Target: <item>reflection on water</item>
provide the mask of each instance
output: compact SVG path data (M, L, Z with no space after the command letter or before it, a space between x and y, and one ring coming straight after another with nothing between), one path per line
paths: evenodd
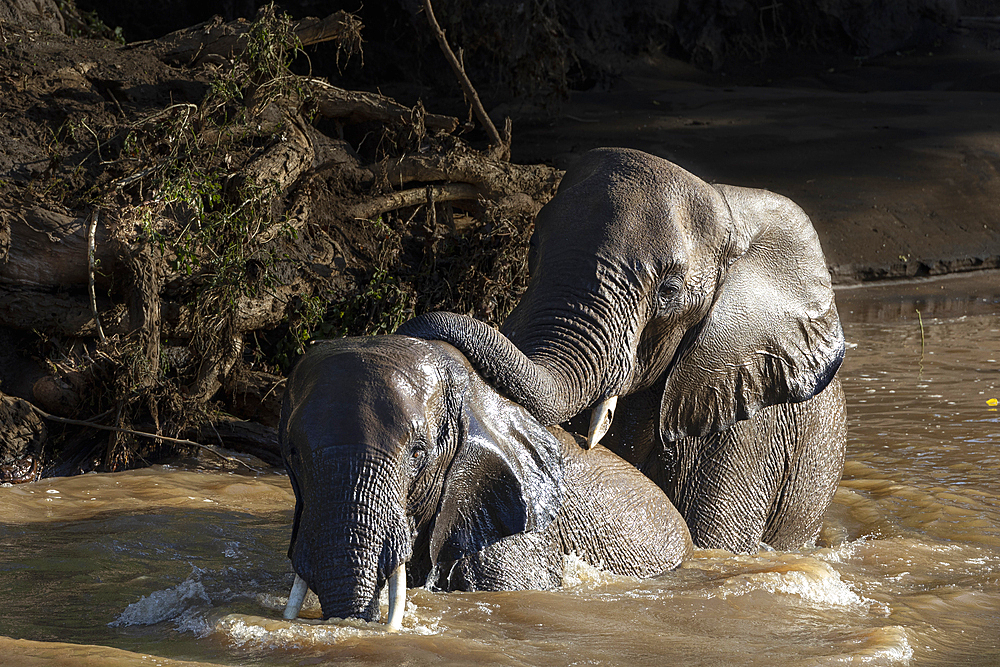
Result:
M450 594L410 591L403 632L389 636L379 624L331 625L308 619L285 623L279 613L292 578L285 554L293 499L283 475L252 477L217 472L156 469L117 475L92 475L0 489L0 664L138 665L143 664L448 664L557 665L575 664L808 665L867 664L907 665L998 664L1000 655L1000 414L987 401L1000 395L1000 282L995 273L936 281L844 290L837 295L851 348L842 373L849 404L850 436L847 466L817 548L797 553L765 553L751 557L704 550L676 571L648 582L616 577L571 560L565 589L557 592Z

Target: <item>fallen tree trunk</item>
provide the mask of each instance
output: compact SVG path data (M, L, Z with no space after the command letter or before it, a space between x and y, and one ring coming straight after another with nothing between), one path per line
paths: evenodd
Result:
M68 287L88 284L89 279L88 252L88 221L86 217L69 215L38 206L19 208L8 203L0 209L0 282L25 287ZM109 234L104 224L97 227L96 245L97 251L96 260L101 268L96 276L103 287L108 284L107 277L119 269L117 253L109 245Z
M247 50L251 31L254 24L243 19L224 23L219 16L201 24L173 32L155 40L132 44L127 48L147 50L163 61L194 66L200 64L213 57L238 58ZM349 56L361 50L361 23L352 15L343 11L337 11L323 19L307 18L293 24L291 30L303 47L337 39Z
M320 114L326 117L340 120L346 123L379 122L391 125L413 125L431 130L439 130L449 133L454 132L459 126L459 119L449 116L425 113L422 109L410 108L400 104L390 98L374 93L359 91L348 91L317 80L310 80L310 86L314 101Z
M356 219L369 219L390 211L421 205L432 205L436 202L455 201L474 201L483 195L481 189L474 184L466 183L448 183L441 185L429 185L425 187L393 192L373 198L352 206L348 210L348 215Z

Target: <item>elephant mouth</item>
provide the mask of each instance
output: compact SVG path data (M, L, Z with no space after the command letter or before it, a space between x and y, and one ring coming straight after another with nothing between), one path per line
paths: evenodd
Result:
M389 609L385 624L389 631L396 632L400 630L405 613L406 599L406 563L401 563L387 579ZM296 573L294 580L283 615L285 620L295 620L299 615L309 588L307 582ZM375 608L377 613L378 607L376 602ZM377 602L378 595L374 598Z

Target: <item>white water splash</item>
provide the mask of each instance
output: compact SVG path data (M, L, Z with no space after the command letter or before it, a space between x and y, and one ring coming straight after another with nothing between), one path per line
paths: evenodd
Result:
M167 620L179 618L197 604L211 602L200 579L201 571L197 567L184 582L170 588L154 592L129 605L109 626L116 627L123 627L139 625L153 625Z
M572 590L581 589L586 590L623 582L638 582L636 578L616 574L590 564L574 553L564 556L563 590Z
M823 564L823 568L815 567L809 570L767 571L742 574L727 579L717 591L718 596L724 599L733 596L743 595L756 591L763 591L774 594L793 595L813 605L838 607L867 606L868 602L852 590L832 568Z

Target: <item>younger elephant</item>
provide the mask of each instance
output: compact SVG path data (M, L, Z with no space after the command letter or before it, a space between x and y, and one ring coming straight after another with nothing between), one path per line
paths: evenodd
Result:
M318 342L311 347L288 378L280 426L281 449L297 499L289 553L296 576L285 618L296 617L307 587L317 592L325 617L377 619L379 591L390 581L390 627L399 627L405 600L404 587L429 585L449 590L505 590L558 587L562 579L563 554L575 553L587 562L624 575L651 576L675 567L693 548L686 525L662 491L630 465L602 447L585 453L562 429L547 430L522 407L506 399L481 380L458 350L447 344L393 335Z

